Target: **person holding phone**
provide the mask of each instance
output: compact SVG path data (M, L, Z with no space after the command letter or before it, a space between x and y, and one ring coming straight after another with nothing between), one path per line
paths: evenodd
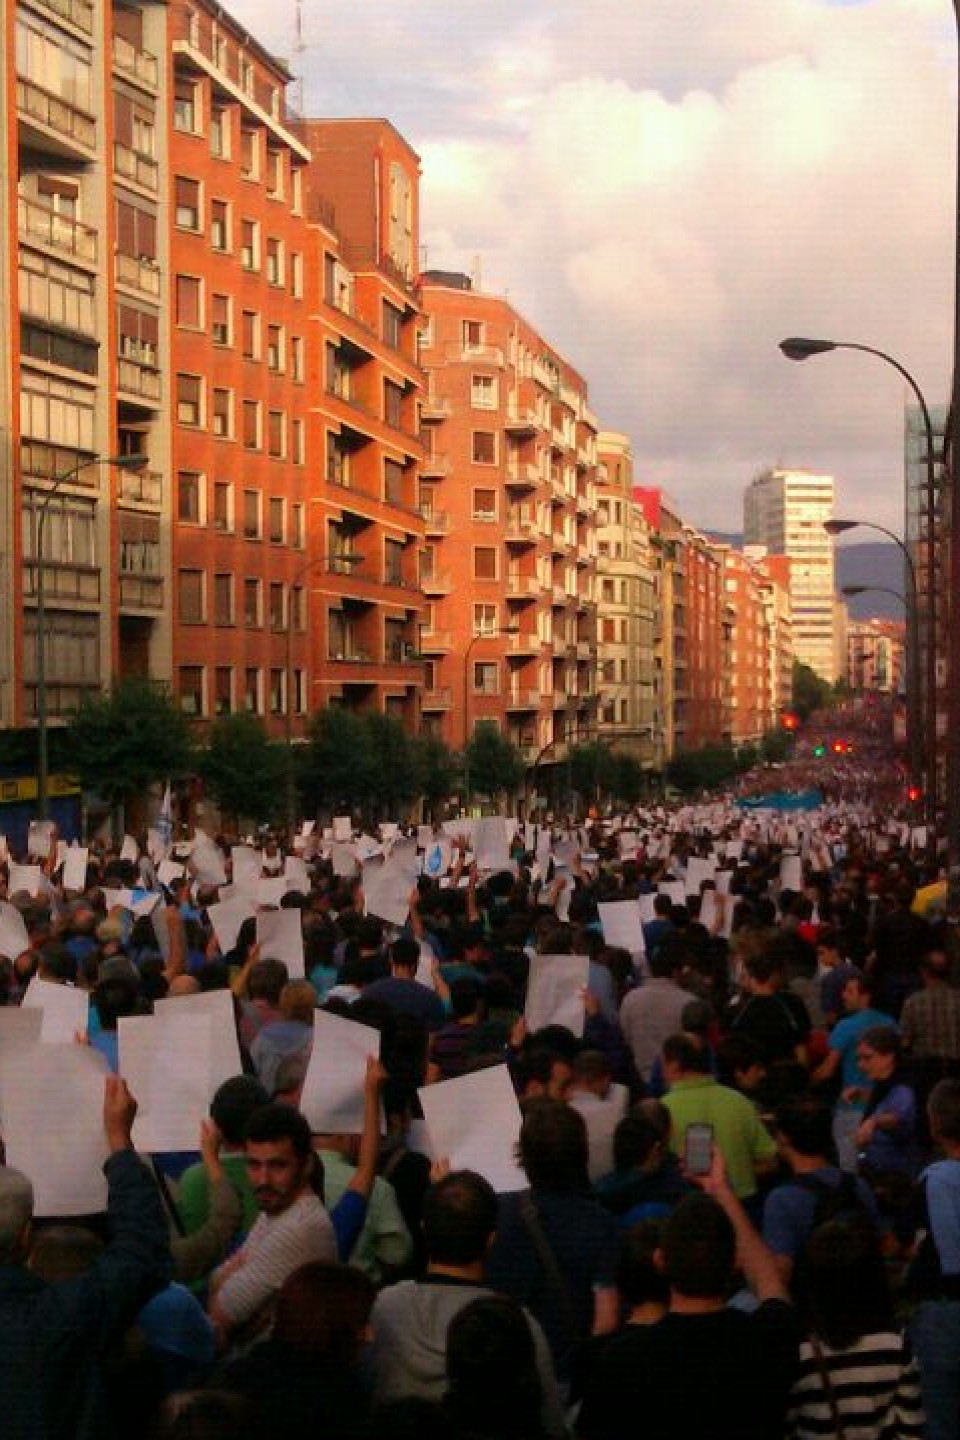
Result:
M687 1155L687 1130L695 1130L691 1140L693 1166L688 1166L692 1174L703 1173L709 1168L705 1141L712 1139L723 1155L730 1186L741 1201L750 1202L757 1195L757 1175L774 1168L777 1158L776 1145L750 1101L737 1091L722 1085L710 1074L707 1053L694 1037L683 1033L668 1037L663 1049L663 1074L670 1088L663 1101L672 1118L671 1147L680 1157Z

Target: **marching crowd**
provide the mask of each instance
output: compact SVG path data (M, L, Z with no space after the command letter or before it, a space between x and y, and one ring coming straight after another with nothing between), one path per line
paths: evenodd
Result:
M841 799L798 816L721 802L534 827L493 819L360 836L349 825L239 845L199 833L179 848L158 832L73 855L48 829L34 857L0 863L0 1125L8 1164L0 1169L0 1434L7 1440L142 1436L256 1439L284 1430L337 1440L443 1436L447 1440L617 1440L628 1434L710 1440L956 1440L960 1433L960 988L952 937L921 901L936 868L916 827L863 800ZM96 1070L105 1206L91 1216L88 1184L52 1194L43 1148L44 1106L67 1150L90 1089L29 1096L25 1077L50 1074L54 1051ZM179 1061L162 1066L202 1010L217 1017L219 1054L190 1145L174 1144ZM439 1139L431 1099L471 1083L507 1098L460 1116L474 1137L462 1163L457 1132ZM154 1054L149 1109L128 1065L138 1024L162 1016L168 1039ZM345 1049L317 1081L332 1036L355 1053L343 1103L326 1103ZM67 992L81 1019L73 1036L45 1028ZM515 1144L516 1183L490 1156Z

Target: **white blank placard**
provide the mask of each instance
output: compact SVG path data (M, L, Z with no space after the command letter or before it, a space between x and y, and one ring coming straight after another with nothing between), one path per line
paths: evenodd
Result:
M538 955L531 958L524 1015L528 1031L532 1033L548 1025L557 1024L565 1027L578 1037L582 1037L585 1017L583 995L589 980L589 957L576 955Z
M27 1175L33 1184L36 1217L51 1217L97 1213L106 1209L107 1187L102 1168L108 1152L102 1117L107 1062L100 1052L87 1046L63 1044L5 1051L0 1059L0 1124L5 1142L7 1164Z
M521 1114L507 1066L500 1065L432 1085L419 1088L418 1092L434 1158L447 1157L453 1170L470 1169L484 1176L499 1194L528 1188L528 1182L517 1159Z
M300 1100L300 1109L306 1115L314 1134L356 1134L362 1131L364 1107L364 1085L367 1057L380 1054L380 1034L374 1028L319 1010L314 1017L313 1045Z

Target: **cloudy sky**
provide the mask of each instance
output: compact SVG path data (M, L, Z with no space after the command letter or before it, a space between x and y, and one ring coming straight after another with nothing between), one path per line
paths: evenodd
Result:
M631 434L640 482L665 486L695 525L738 530L743 486L770 463L830 471L838 478L838 511L902 528L902 383L887 367L862 355L836 354L797 365L780 358L776 343L787 334L808 334L867 343L892 352L915 374L932 405L946 398L951 380L956 37L950 0L347 0L302 0L304 104L314 115L386 115L423 157L421 242L430 267L480 269L484 289L505 294L584 374L603 425ZM296 1L228 0L229 8L278 54L291 55Z

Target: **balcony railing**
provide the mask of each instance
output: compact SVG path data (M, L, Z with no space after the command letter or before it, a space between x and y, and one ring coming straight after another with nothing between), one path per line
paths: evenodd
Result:
M449 593L453 588L453 581L449 572L433 572L422 576L420 587L426 595Z
M121 503L143 505L158 508L162 502L163 480L162 473L150 470L119 470L119 498Z
M421 653L428 654L443 653L452 649L452 632L438 631L421 632L420 645Z
M508 693L506 709L514 711L539 709L541 700L541 691L533 689L518 689L513 689Z
M43 586L45 599L51 599L98 603L100 599L100 572L96 567L71 565L58 561L48 560L43 563ZM24 593L27 598L35 599L37 592L37 572L39 567L35 558L26 562L24 568Z
M41 4L52 13L66 20L88 34L92 34L93 28L93 7L89 0L40 0Z
M421 710L428 711L446 710L452 707L452 691L450 686L424 690L421 694Z
M152 297L159 297L160 292L161 270L156 260L146 257L137 257L118 252L115 256L115 278L117 283L126 285Z
M120 355L117 359L117 386L119 390L152 402L159 402L161 395L161 376L158 368L133 358Z
M23 439L20 446L20 471L23 479L50 482L68 473L72 474L68 485L96 491L100 484L101 468L94 463L95 457L92 452L83 452L35 440Z
M432 476L442 477L448 474L450 470L450 460L446 454L429 454L423 456L419 464L420 475L425 477Z
M117 174L146 189L156 192L158 185L158 164L155 159L120 142L114 142L114 164Z
M164 585L162 577L154 575L135 575L120 573L120 594L119 601L121 609L162 609Z
M97 234L94 229L72 218L61 215L49 208L21 195L18 199L18 231L20 238L34 241L83 261L95 264L97 256Z
M56 132L61 136L91 153L96 147L96 122L94 116L89 115L25 77L17 76L17 108L20 113Z
M155 90L158 86L159 70L157 57L149 52L136 49L127 39L118 35L113 35L113 60L115 68L132 76Z
M421 513L424 519L425 534L447 534L450 529L450 515L446 512L433 510L432 507L421 507Z

